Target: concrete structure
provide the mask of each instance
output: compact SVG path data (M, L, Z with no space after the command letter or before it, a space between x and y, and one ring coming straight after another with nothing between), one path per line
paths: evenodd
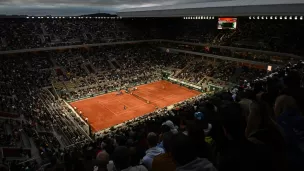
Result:
M205 2L199 3L177 4L179 5L161 6L147 7L139 8L125 9L118 12L118 15L125 18L132 17L175 17L198 16L258 16L256 15L265 16L278 16L282 15L293 16L304 16L304 0L224 0L218 1L220 0L206 1Z

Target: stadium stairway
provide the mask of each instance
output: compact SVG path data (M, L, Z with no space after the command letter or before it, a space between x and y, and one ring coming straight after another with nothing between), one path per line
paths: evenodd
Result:
M229 81L233 83L237 82L237 80L238 80L240 76L243 71L244 70L240 67L238 68L236 68L235 72L231 77Z
M194 65L196 61L192 61L188 62L188 63L183 69L177 70L177 71L174 75L174 77L176 77L181 73L191 67L193 66L191 65Z
M21 136L23 143L24 147L27 148L31 148L31 144L29 138L24 131L21 132Z
M51 57L50 60L52 62L53 66L58 67L58 65L54 58Z
M90 75L91 73L86 66L88 64L86 63L82 63L80 67L85 71L87 75Z
M112 60L107 60L112 69L116 69L116 68L111 61Z
M43 23L40 23L40 27L44 36L45 35L47 34L45 27Z
M31 145L31 156L34 158L36 158L36 160L38 163L39 164L43 163L42 162L42 159L40 157L40 153L37 147L33 138L29 138L29 141Z
M121 68L121 66L119 62L115 59L111 61L113 62L112 63L115 67L115 68L119 69L117 68Z

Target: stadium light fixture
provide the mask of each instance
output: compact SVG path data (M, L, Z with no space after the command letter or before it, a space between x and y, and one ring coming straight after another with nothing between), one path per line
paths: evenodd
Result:
M264 18L262 15L261 19L263 20Z
M29 17L27 17L25 18L29 19Z
M291 16L288 18L291 20L294 18Z
M274 18L276 21L278 19L276 15Z
M285 16L284 19L287 20L287 16Z
M265 19L267 20L268 18L266 15Z
M258 19L260 19L258 15L257 18Z
M213 19L216 17L212 16L212 20Z
M294 18L296 21L298 19L296 15Z
M280 17L281 21L283 18L281 15Z
M303 20L303 16L302 17L301 15L300 20Z
M273 18L271 15L270 17L271 21Z
M255 19L255 17L252 18Z
M35 17L32 17L33 20Z
M250 21L251 20L251 16L249 16Z

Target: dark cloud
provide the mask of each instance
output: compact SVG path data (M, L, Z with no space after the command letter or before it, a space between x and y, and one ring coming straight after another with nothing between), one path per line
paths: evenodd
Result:
M0 0L0 13L3 14L34 15L74 15L87 14L99 12L115 13L121 9L132 8L144 7L159 6L180 4L189 3L201 2L208 1L219 1L217 0Z

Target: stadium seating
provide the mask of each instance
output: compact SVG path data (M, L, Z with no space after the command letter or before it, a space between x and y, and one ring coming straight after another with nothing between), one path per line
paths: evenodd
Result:
M0 144L3 156L2 164L12 170L106 170L111 171L131 168L135 170L182 170L186 168L193 170L291 170L303 170L302 161L304 154L301 148L303 137L292 130L303 131L303 88L304 64L301 60L295 63L279 62L282 66L268 71L229 60L205 58L201 56L182 53L171 53L159 50L160 46L164 47L230 56L236 58L246 58L241 54L232 55L229 51L212 51L193 45L184 46L180 44L164 42L153 42L103 46L86 48L65 49L49 51L40 51L1 55L0 72ZM1 41L0 51L89 43L96 43L157 38L172 39L199 43L208 42L214 45L226 45L241 46L239 43L253 37L265 42L270 38L269 45L258 49L300 53L298 45L290 46L271 38L289 28L274 26L264 30L257 30L257 27L263 27L263 23L257 24L248 21L238 30L224 33L220 31L213 31L202 23L192 20L187 21L173 20L164 25L164 20L149 22L142 19L140 25L134 21L114 20L12 20L0 23ZM185 83L201 87L204 93L174 105L169 109L158 109L153 112L93 134L86 119L77 109L73 109L66 103L162 79L170 78ZM262 54L253 57L247 54L251 61L270 62L269 56ZM175 28L182 25L171 33L167 33L169 28ZM290 41L293 34L283 40ZM270 33L274 29L278 29L277 33ZM211 88L211 86L221 88L221 90ZM285 51L283 47L292 47ZM214 20L207 23L214 24Z

